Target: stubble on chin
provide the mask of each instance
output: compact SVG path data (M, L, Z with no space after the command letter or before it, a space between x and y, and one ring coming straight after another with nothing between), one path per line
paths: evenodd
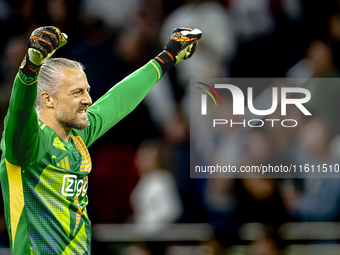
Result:
M77 114L77 112L74 118L68 118L66 114L64 112L60 104L58 104L57 115L57 119L60 124L65 127L73 129L82 130L86 129L88 127L89 123L87 115L85 116L87 117L82 118L83 120L82 122L78 121Z

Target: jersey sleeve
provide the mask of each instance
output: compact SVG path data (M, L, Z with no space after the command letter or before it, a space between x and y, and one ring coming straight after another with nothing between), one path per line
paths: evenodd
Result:
M37 144L39 144L38 128L38 120L34 105L37 93L37 77L31 78L26 76L19 70L14 81L9 107L4 123L4 129L3 138L1 142L1 148L7 161L12 164L20 166L29 165L35 162L38 155Z
M143 99L150 90L162 76L162 71L157 61L151 59L151 61L133 73L128 76L109 90L106 94L96 101L93 105L89 107L88 114L88 118L90 124L83 134L83 139L88 147L97 139L132 111Z

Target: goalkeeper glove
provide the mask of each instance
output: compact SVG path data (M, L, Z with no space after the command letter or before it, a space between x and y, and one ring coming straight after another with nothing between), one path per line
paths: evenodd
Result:
M176 65L183 59L187 59L191 57L194 53L197 48L198 44L198 40L202 37L202 32L196 28L193 30L189 28L185 28L179 27L174 30L165 48L155 59L160 65L164 74L167 71L172 67Z
M29 77L35 77L38 73L42 64L53 55L56 50L61 47L67 43L67 35L61 32L58 28L51 26L45 26L37 29L32 32L30 39L28 43L28 51L21 64L20 68L25 75Z

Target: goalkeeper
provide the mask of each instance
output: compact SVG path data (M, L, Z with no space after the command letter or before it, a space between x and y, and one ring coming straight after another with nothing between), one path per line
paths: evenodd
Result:
M176 28L164 50L155 58L120 82L93 104L89 92L90 87L81 63L61 58L50 58L53 53L67 42L67 36L54 27L43 27L33 31L28 44L28 51L20 67L14 83L8 112L5 119L5 129L1 143L2 156L0 164L0 177L5 206L5 217L10 239L11 255L36 254L91 254L91 234L90 223L86 209L88 202L87 196L88 176L91 170L91 159L87 149L91 144L136 107L164 73L183 59L191 58L202 34L198 29Z

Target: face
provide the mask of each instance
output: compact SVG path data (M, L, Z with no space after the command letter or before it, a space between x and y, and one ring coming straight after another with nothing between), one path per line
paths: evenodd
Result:
M92 100L89 94L90 87L88 83L87 78L84 72L80 70L73 68L65 68L62 72L62 81L59 88L58 100L56 102L56 119L63 127L72 129L73 128L83 130L88 126L87 109L92 104Z

